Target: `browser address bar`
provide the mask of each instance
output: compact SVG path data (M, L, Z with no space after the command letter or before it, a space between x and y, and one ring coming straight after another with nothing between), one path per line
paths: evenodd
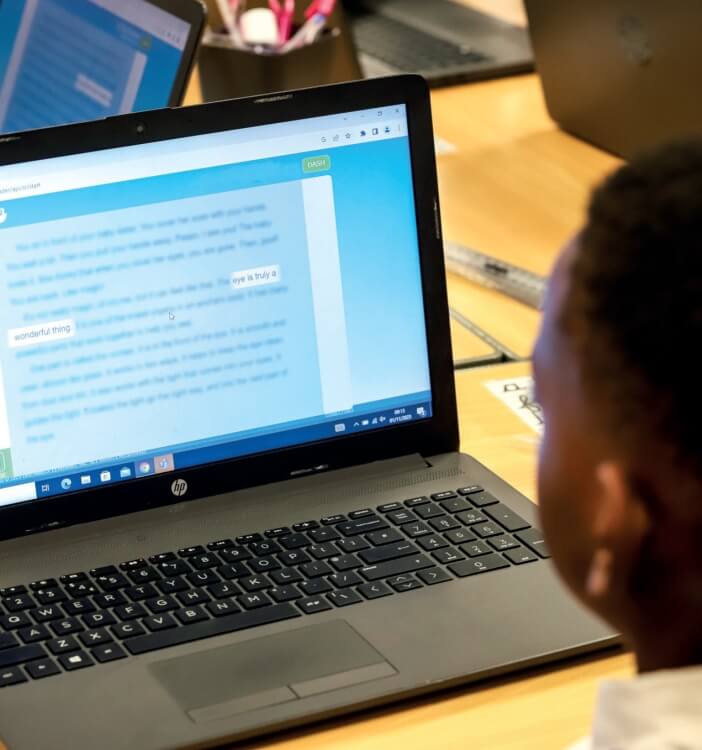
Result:
M239 163L317 150L330 150L341 147L401 137L406 134L405 122L401 120L385 121L381 127L354 126L322 130L306 134L236 143L181 152L177 154L170 153L117 161L106 152L101 163L78 169L42 173L38 161L36 175L29 176L23 170L23 177L15 180L3 180L3 172L11 171L12 167L0 169L0 200L4 203L13 200L97 186Z

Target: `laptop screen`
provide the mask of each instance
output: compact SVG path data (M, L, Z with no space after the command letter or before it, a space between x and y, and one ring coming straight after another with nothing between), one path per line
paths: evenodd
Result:
M188 23L144 0L0 0L0 132L12 132L74 122L93 120L117 114L158 108L168 105L191 28Z
M0 506L44 498L267 451L347 436L432 417L432 402L406 107L397 106L169 140L3 167L0 178Z

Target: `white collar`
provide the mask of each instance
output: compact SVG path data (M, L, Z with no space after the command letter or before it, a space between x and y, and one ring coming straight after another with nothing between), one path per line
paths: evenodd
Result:
M613 680L603 682L599 689L591 745L592 750L702 750L702 667L692 667L683 669L646 673L630 680ZM578 750L588 745L577 745Z

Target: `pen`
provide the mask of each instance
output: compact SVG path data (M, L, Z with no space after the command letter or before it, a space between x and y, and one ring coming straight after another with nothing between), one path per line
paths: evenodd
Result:
M280 34L281 44L283 44L289 40L292 28L296 4L294 0L284 0L284 6L280 16Z
M241 47L241 39L238 28L236 19L236 15L238 8L239 0L216 0L218 8L224 24L225 28L229 35L233 44L238 47Z
M326 24L328 17L334 9L335 4L335 0L315 0L306 11L307 21L297 32L281 49L282 52L287 52L313 43L317 38Z

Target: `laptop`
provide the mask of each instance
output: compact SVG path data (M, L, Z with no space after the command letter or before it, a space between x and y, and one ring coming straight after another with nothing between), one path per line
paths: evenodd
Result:
M417 73L423 75L431 86L442 86L533 71L533 59L527 30L451 0L346 0L344 5L358 50L361 65L367 77L403 73Z
M0 140L0 206L4 272L0 280L0 458L0 717L0 740L14 750L54 747L174 748L218 745L612 646L616 638L569 597L552 570L532 503L468 455L460 453L429 97L424 80L410 75L151 113L10 136Z
M205 7L197 0L0 0L0 134L100 118L107 116L180 104L190 73L205 18Z
M675 0L663 4L654 0L600 0L563 3L556 0L526 0L533 46L547 106L552 117L564 130L601 148L626 158L671 139L701 135L700 108L697 93L702 60L696 32L702 20L702 9L697 3Z

